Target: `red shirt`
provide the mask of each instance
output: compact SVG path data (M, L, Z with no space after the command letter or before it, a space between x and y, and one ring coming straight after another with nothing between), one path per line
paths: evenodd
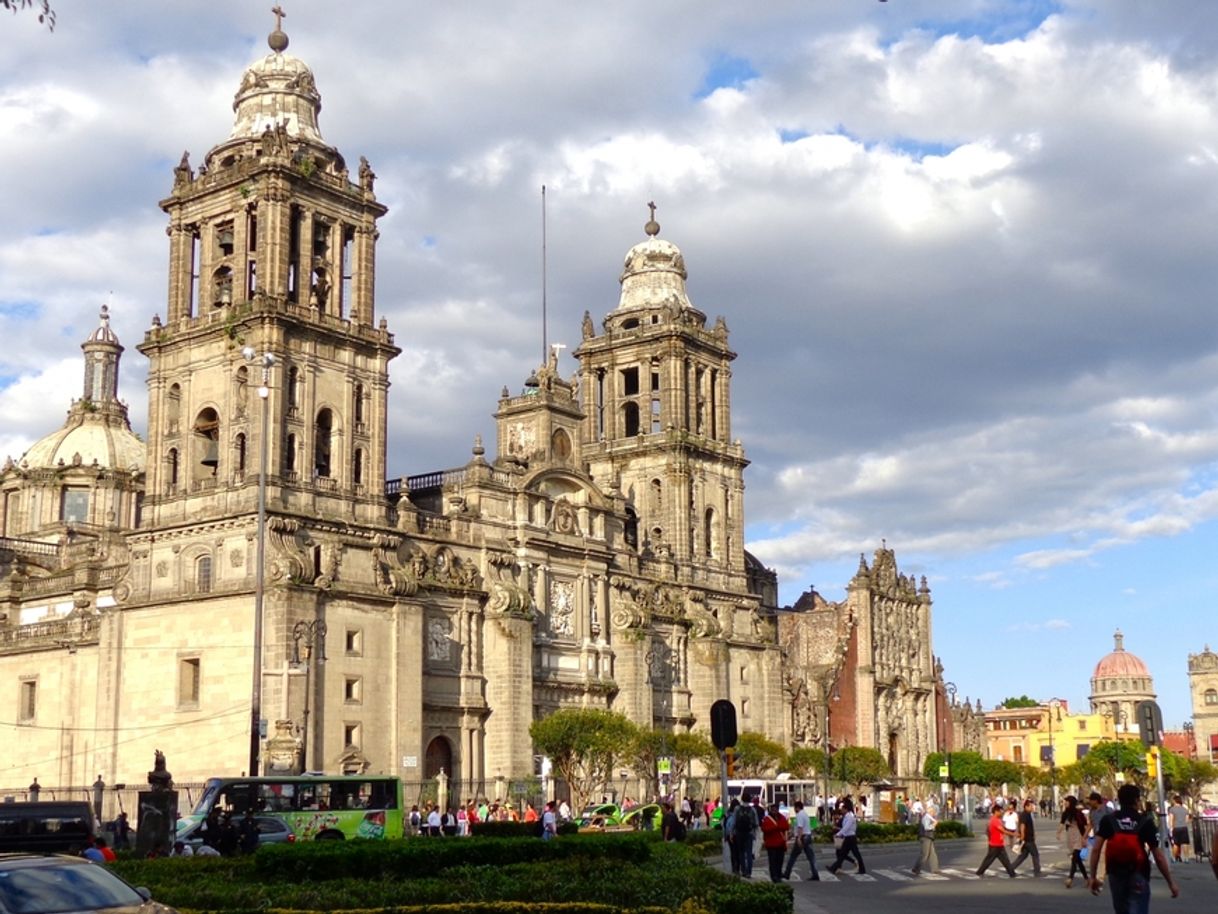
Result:
M761 828L763 835L763 846L767 848L785 847L787 842L786 834L790 825L785 817L778 813L776 814L768 814L762 819Z
M1001 815L995 815L990 818L988 825L988 845L991 847L1004 847L1006 831L1003 825Z

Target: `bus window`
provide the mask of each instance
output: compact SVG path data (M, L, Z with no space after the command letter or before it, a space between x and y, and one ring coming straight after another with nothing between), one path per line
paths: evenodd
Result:
M370 808L385 809L396 809L396 799L395 782L383 780L371 782L371 794L367 804Z
M251 808L252 800L252 784L239 782L225 785L214 805L218 808L229 811L235 815L243 815L246 810Z

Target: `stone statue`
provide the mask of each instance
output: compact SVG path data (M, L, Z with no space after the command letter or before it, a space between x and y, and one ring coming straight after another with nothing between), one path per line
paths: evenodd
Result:
M165 755L159 750L155 750L154 769L148 773L148 782L154 791L167 791L172 789L172 775L167 771Z
M370 166L367 158L361 155L358 173L360 187L365 191L372 193L376 176Z

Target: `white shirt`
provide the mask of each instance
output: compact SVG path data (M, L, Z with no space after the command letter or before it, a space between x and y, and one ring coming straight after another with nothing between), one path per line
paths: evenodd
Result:
M542 818L543 830L547 832L554 832L556 829L556 819L555 814L552 810L548 809L543 813Z
M811 834L810 817L805 808L800 810L795 814L794 821L794 835L798 837Z
M436 828L440 827L441 823L441 819L437 810L433 809L428 815L427 820L428 826Z
M857 832L857 819L853 811L847 811L842 818L840 827L835 834L836 837L846 837L855 836Z
M1012 809L1004 813L1002 817L1003 827L1012 831L1016 831L1018 827L1018 813Z

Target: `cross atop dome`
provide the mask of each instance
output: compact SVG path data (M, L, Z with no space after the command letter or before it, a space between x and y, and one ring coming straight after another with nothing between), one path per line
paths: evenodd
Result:
M288 47L289 41L288 37L282 29L282 20L286 15L281 6L277 4L271 11L276 17L275 28L268 37L268 44L274 52L281 53Z

